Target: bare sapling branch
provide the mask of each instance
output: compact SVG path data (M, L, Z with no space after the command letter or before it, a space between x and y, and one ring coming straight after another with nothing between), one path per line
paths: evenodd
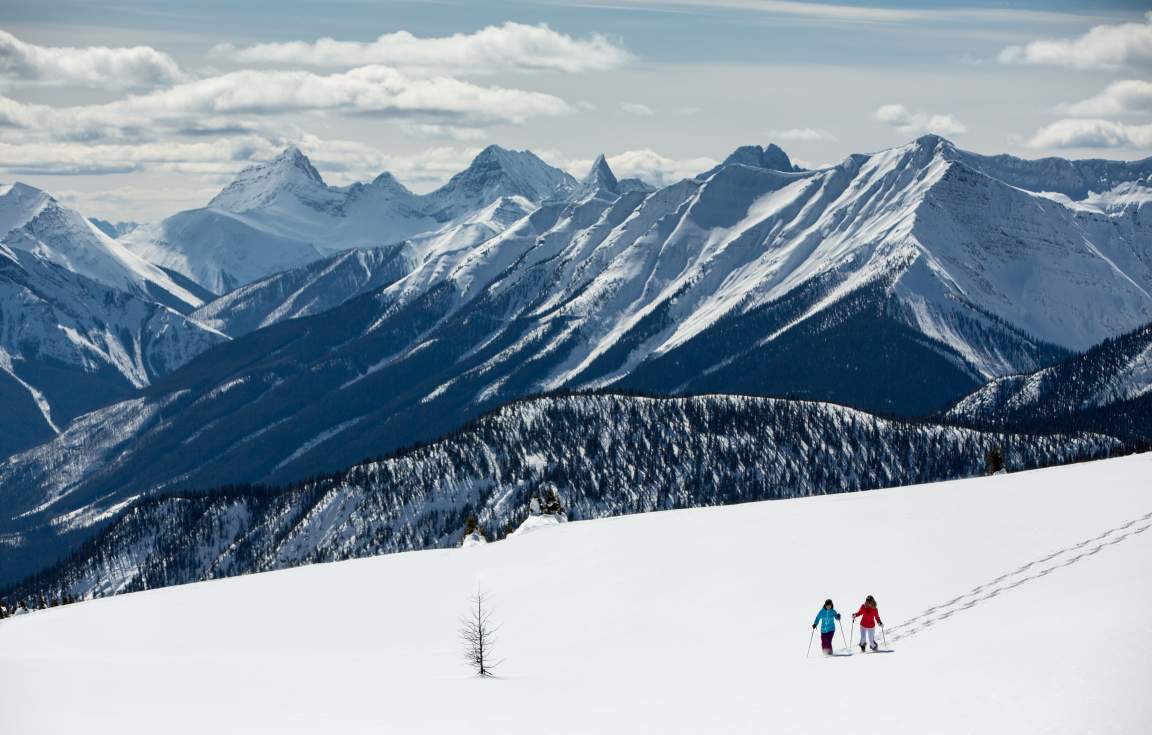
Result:
M460 638L464 645L465 660L479 678L488 678L494 676L493 671L498 663L492 658L492 648L494 644L497 627L492 624L487 597L479 587L471 600L469 613L460 620Z

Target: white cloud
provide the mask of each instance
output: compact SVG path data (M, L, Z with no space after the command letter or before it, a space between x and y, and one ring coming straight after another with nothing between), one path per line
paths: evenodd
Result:
M1152 148L1152 124L1130 125L1102 119L1066 119L1057 121L1038 130L1026 144L1033 148Z
M878 108L872 115L875 119L891 126L903 134L914 135L933 133L946 136L964 134L967 130L966 126L949 114L932 114L920 111L914 111L901 104L886 104Z
M723 8L759 12L769 15L799 17L834 22L857 23L935 23L968 22L984 24L991 22L1082 22L1084 16L1073 13L981 7L880 7L875 5L841 4L795 0L613 0L609 5L619 6L676 8L681 7L708 9ZM569 3L603 6L605 0L568 0Z
M146 46L128 47L49 47L26 43L10 33L0 30L0 78L24 82L110 86L118 88L129 87L153 87L177 82L185 78L175 61L168 55Z
M298 146L312 161L330 184L341 185L370 180L387 170L413 189L431 189L466 167L481 148L434 147L408 156L389 155L372 146L356 141L322 138L310 133L300 133L291 137L275 138L254 136L214 141L92 145L77 143L50 143L16 144L0 142L0 170L5 176L42 175L153 173L188 175L201 193L208 190L208 195L190 203L183 183L166 194L157 194L152 202L141 202L145 209L154 210L164 201L179 202L181 207L201 205L242 169L253 162L273 158L290 143ZM115 197L109 197L109 209L100 209L101 194L95 192L88 195L83 211L117 211L116 217L130 216L132 208ZM73 199L80 202L80 193L73 193ZM165 210L164 214L171 214L175 207Z
M639 149L626 151L615 155L606 156L607 161L617 178L639 178L650 184L662 186L677 182L682 179L694 176L717 165L719 161L706 157L675 159L662 155L650 149ZM591 168L593 161L580 159L568 161L564 167L574 175L582 176Z
M428 123L402 123L400 127L402 131L415 137L463 142L467 142L483 140L488 137L488 132L481 128L474 128Z
M0 143L0 169L14 173L89 174L123 173L141 170L159 170L204 173L225 173L235 169L238 162L257 156L271 156L277 149L271 142L257 138L198 142L176 142L92 145L81 143Z
M115 221L123 220L144 221L158 220L177 211L201 206L212 198L221 188L218 184L204 180L212 177L189 178L182 180L180 187L128 185L92 190L60 189L53 188L49 193L66 205L89 217L101 217Z
M532 117L564 115L576 111L567 102L550 94L492 86L483 86L447 77L412 77L388 67L368 66L328 76L299 71L237 71L103 104L57 108L0 97L0 131L7 127L2 139L13 141L13 128L26 139L80 141L151 140L164 133L189 135L238 134L268 127L267 116L282 113L321 111L384 117L412 124L426 123L457 131L455 138L466 137L462 129L504 123L521 123ZM256 120L238 120L243 116L261 116Z
M796 128L773 130L766 131L765 135L770 139L786 141L805 142L832 141L836 138L826 130L807 127L805 128Z
M545 25L531 25L507 22L500 26L489 26L473 33L438 37L422 38L405 31L385 34L368 43L325 38L312 42L270 43L241 48L225 45L216 47L215 52L246 63L343 68L377 64L412 70L448 71L458 74L488 73L512 70L543 70L573 73L611 69L629 62L631 54L599 33L580 39L555 31Z
M641 103L624 102L626 103L621 103L620 108L625 113L636 116L650 116L654 115L654 110L650 107Z
M1152 82L1140 80L1121 80L1109 84L1104 91L1092 97L1076 103L1058 106L1059 111L1065 114L1076 116L1094 117L1146 113L1152 112Z
M1136 22L1096 26L1080 37L1069 39L1050 39L1034 41L1025 45L1008 46L999 53L999 61L1007 63L1050 65L1079 69L1114 68L1129 65L1152 65L1152 12L1147 12L1143 22Z
M492 86L482 86L448 77L412 77L398 70L382 66L366 66L330 75L321 75L300 71L267 71L245 70L180 85L148 95L130 98L121 104L129 109L164 115L170 113L185 115L189 113L224 114L324 110L402 117L451 119L460 124L489 124L503 122L522 122L530 117L567 114L575 110L567 102L551 94Z

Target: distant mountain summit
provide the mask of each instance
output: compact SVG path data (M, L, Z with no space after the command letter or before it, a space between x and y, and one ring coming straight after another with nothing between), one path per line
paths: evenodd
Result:
M722 163L700 175L699 178L706 178L726 167L733 165L739 165L784 172L790 172L803 170L794 165L785 151L773 143L766 147L755 145L745 145L739 147L726 157Z
M797 169L786 153L781 148L774 144L770 144L766 147L755 145L748 145L739 147L725 159L723 165L739 164L780 171L792 171Z
M465 170L453 176L445 185L423 197L427 211L439 221L447 221L491 203L501 197L521 197L539 203L548 199L566 195L574 189L576 181L570 175L546 163L529 151L514 151L491 145L480 152Z
M576 198L581 199L589 197L604 196L614 197L620 194L620 184L610 167L604 155L600 153L593 163L588 173L581 181L576 191Z
M101 284L186 312L200 305L203 301L195 292L181 285L162 269L133 253L76 211L63 206L48 193L35 187L18 182L7 186L0 186L0 243L15 251L26 251Z
M141 228L124 237L126 245L143 257L189 278L218 295L241 286L348 249L381 247L453 227L503 198L519 198L532 207L552 197L564 196L575 188L575 179L526 151L513 151L490 145L478 154L468 167L440 188L424 196L412 193L386 171L370 182L344 187L329 187L302 151L291 146L273 159L246 168L204 208L178 213L156 225Z
M209 202L208 207L232 212L241 213L273 205L281 197L292 196L301 202L323 211L339 204L342 199L326 185L319 173L299 148L291 145L273 159L246 168L224 189Z

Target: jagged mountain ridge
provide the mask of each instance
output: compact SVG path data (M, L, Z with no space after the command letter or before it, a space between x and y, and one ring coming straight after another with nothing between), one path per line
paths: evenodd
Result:
M299 148L290 147L273 159L247 168L204 208L178 213L156 225L141 227L123 237L126 246L152 262L185 275L218 295L285 270L303 266L343 250L386 246L453 227L501 199L523 199L534 205L552 196L564 196L575 184L573 178L529 153L490 146L479 153L469 166L438 189L426 195L414 194L385 172L369 183L342 187L329 186Z
M1096 456L1116 448L1119 442L1101 437L1033 437L972 431L922 423L901 423L835 405L731 396L659 399L610 395L580 395L516 402L435 443L285 489L229 488L213 493L178 494L139 502L116 514L110 526L71 559L8 592L18 598L38 594L92 597L333 560L459 544L466 517L476 515L491 537L498 538L525 518L529 500L545 484L557 487L569 514L582 519L651 511L860 490L970 476L981 473L988 449L1001 446L1013 471ZM80 525L87 519L74 515L68 521Z
M556 389L613 386L660 393L739 392L831 400L889 413L922 414L945 408L993 377L1043 367L1067 356L1082 340L1149 321L1138 283L1148 283L1148 222L1141 199L1105 212L1079 201L1075 207L1015 187L963 164L946 141L930 137L819 171L786 172L733 163L703 179L688 179L654 192L597 193L550 201L480 243L460 248L433 247L401 278L322 313L275 323L236 339L149 388L139 399L72 425L60 439L0 465L6 505L40 512L4 522L0 532L28 534L64 515L96 509L150 491L217 486L231 482L286 481L347 466L366 456L442 435L474 416L518 397ZM1126 164L1123 185L1144 181L1151 161ZM99 433L95 426L138 416L124 431Z

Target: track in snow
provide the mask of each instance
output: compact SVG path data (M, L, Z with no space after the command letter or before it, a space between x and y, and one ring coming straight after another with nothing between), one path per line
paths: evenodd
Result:
M1057 551L1019 567L944 603L928 608L919 615L890 628L893 632L892 642L908 638L951 617L957 613L971 608L1004 592L1045 576L1063 567L1067 567L1095 554L1108 546L1114 545L1152 528L1152 511L1118 526L1111 528L1096 536Z

